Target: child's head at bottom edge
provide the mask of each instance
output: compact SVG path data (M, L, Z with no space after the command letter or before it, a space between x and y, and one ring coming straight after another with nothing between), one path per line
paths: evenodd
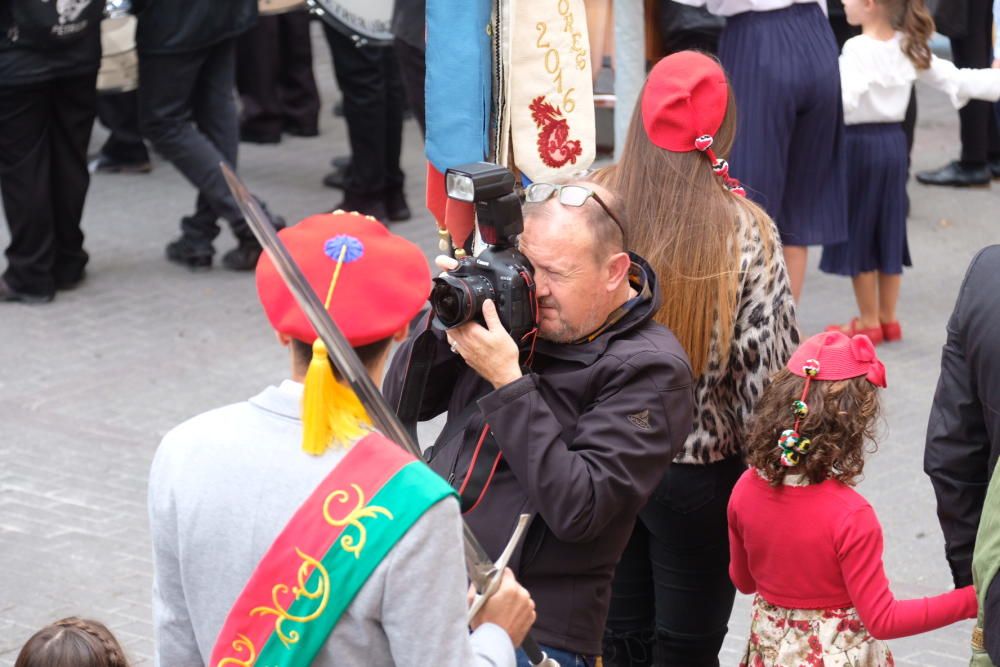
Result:
M21 650L15 662L15 667L128 667L128 662L119 643L105 625L97 621L68 616L41 629L29 639Z

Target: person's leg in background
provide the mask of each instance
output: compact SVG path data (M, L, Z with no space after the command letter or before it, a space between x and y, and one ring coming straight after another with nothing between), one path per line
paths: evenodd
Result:
M194 126L191 102L200 70L207 56L204 50L192 53L163 55L141 55L139 61L141 85L139 91L140 125L143 135L163 157L176 167L198 191L196 213L181 219L181 236L167 245L166 251L168 259L193 269L210 268L214 253L213 242L219 231L216 213L204 205L203 194L198 185L204 174L204 163L210 160L217 164L223 157L206 137Z
M917 181L927 185L966 186L988 185L992 177L987 160L998 160L997 167L1000 172L1000 138L998 140L992 102L973 100L959 110L961 149L960 158L938 169L918 172ZM991 0L968 0L968 29L963 37L950 39L954 64L960 68L989 68L992 62L992 9Z
M279 15L282 66L278 81L278 93L281 103L283 126L284 131L295 136L311 137L319 135L318 122L321 102L314 76L312 47L310 28L312 16L307 11L303 10Z
M412 215L403 192L405 177L400 164L402 147L403 117L406 104L406 96L401 78L399 64L394 49L384 47L382 61L385 85L385 130L386 134L384 163L385 167L385 188L383 196L388 220L392 222L409 220Z
M237 164L239 137L239 119L233 87L235 74L236 39L229 39L213 46L198 76L193 101L193 116L198 129L231 167L235 169ZM228 269L238 271L254 270L262 248L246 222L218 166L220 159L211 164L206 164L199 182L199 209L205 201L217 215L227 221L237 241L236 247L223 254L222 263ZM284 221L277 217L274 221L279 228L284 226Z
M281 44L280 15L262 15L255 26L237 38L236 83L241 99L242 109L239 126L239 139L246 142L264 144L280 143L283 126L282 107L278 83L281 76Z
M422 135L425 133L425 111L424 90L425 68L425 50L396 38L393 43L402 83L410 105Z
M10 242L6 250L7 267L0 281L0 301L17 301L32 303L51 301L56 290L51 273L54 256L54 222L50 138L51 117L50 81L22 86L0 88L0 192L10 233Z
M655 614L655 602L651 561L649 530L641 520L637 520L633 532L616 568L612 588L612 594L603 642L603 667L649 667L653 665Z
M82 281L89 257L83 247L84 237L81 227L82 215L90 180L87 159L87 151L95 119L97 102L96 81L94 74L56 80L53 85L58 92L50 99L52 104L50 134L51 165L50 169L53 197L54 260L52 267L52 278L57 289L72 289Z
M158 151L177 168L198 191L196 214L182 218L181 237L167 245L167 259L194 269L210 268L214 252L213 242L219 231L217 217L227 219L240 244L228 254L224 265L233 270L250 270L260 252L220 171L219 164L224 161L235 168L238 143L238 120L234 91L235 69L235 37L196 52L140 57L140 118L143 131ZM276 226L284 225L280 218L275 220Z
M97 94L97 118L110 132L108 138L90 164L91 171L107 173L149 173L152 169L149 153L140 132L138 113L138 92L134 90L126 92L109 92Z
M653 580L656 603L656 634L653 663L658 667L715 667L719 665L718 656L725 638L735 596L735 589L729 577L729 547L727 507L732 488L746 469L740 457L735 457L707 465L672 464L654 497L639 516L649 530Z
M386 185L387 124L385 71L383 60L386 47L358 46L348 37L324 24L324 30L331 52L337 81L343 97L343 107L352 157L351 166L347 172L343 200L335 207L370 215L384 221L388 219L384 196Z

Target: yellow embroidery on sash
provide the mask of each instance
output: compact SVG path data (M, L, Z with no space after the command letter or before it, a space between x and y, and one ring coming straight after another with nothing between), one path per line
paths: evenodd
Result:
M224 667L228 665L234 665L238 667L251 667L254 663L257 657L254 645L249 638L242 634L237 633L237 639L233 641L232 646L233 650L239 653L247 652L250 656L244 660L234 657L225 658L219 661L216 667Z
M350 498L349 492L342 490L337 490L328 495L323 504L323 512L325 520L332 526L337 527L352 526L358 531L357 539L352 535L345 534L340 541L341 547L347 552L354 554L355 558L360 558L361 552L367 540L367 530L360 520L364 518L376 518L380 514L393 521L392 512L381 506L366 506L362 488L358 485L352 483L351 486L357 496L355 507L343 519L335 519L329 514L330 502L335 501L342 505L348 505Z
M285 621L303 624L310 622L321 615L328 603L330 591L330 582L328 573L321 563L296 548L296 553L302 561L297 572L297 585L291 588L291 592L294 597L293 602L303 598L311 600L320 599L317 608L308 615L293 615L279 601L277 596L289 593L289 587L285 584L276 584L272 590L272 607L261 606L251 610L250 615L276 614L275 630L279 638L286 647L298 642L300 638L299 631L293 630L285 633L283 626ZM314 590L310 591L306 586L312 567L320 574Z

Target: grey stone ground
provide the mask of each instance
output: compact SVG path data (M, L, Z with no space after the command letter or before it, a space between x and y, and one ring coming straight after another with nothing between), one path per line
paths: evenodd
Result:
M153 175L95 177L83 219L92 259L86 284L47 307L0 306L0 584L0 665L10 665L27 636L44 624L70 614L93 616L112 627L137 665L151 663L150 560L145 508L147 468L160 437L175 424L205 409L241 400L283 377L286 362L258 307L251 277L219 270L195 275L164 262L163 246L177 231L177 220L192 208L194 192L170 166L158 161ZM935 190L911 184L910 243L916 267L905 275L901 312L906 341L881 348L889 373L886 435L860 489L873 503L886 527L886 565L898 597L938 594L950 586L931 488L921 470L924 429L936 379L944 326L967 262L984 244L1000 242L999 187L969 191ZM277 147L242 146L240 171L246 182L290 221L335 206L340 195L319 185L331 156L347 153L344 124L327 113L336 96L324 43L318 40L316 73L325 100L320 138L286 140ZM921 115L913 167L931 168L956 155L957 119L942 96L920 90ZM968 623L891 643L900 665L961 665L967 661ZM853 313L849 282L810 271L799 320L806 334ZM413 122L406 124L405 165L410 203L421 202L423 163L419 133ZM722 664L736 664L748 623L748 599L738 599ZM394 229L433 253L436 237L430 217L424 213ZM222 252L233 243L226 231L217 244ZM0 225L0 243L7 243L6 225Z

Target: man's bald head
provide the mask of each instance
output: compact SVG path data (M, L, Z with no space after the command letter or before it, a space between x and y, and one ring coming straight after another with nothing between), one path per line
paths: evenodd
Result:
M614 220L594 197L589 197L581 207L568 207L579 213L574 218L584 223L589 231L592 241L592 248L595 261L602 262L615 253L622 253L626 248L623 231ZM609 189L595 182L584 180L579 180L565 184L581 186L593 191L614 214L618 219L625 222L617 198ZM544 202L526 203L524 209L524 217L537 216L545 220L566 219L553 214L557 207L563 206L556 195Z

